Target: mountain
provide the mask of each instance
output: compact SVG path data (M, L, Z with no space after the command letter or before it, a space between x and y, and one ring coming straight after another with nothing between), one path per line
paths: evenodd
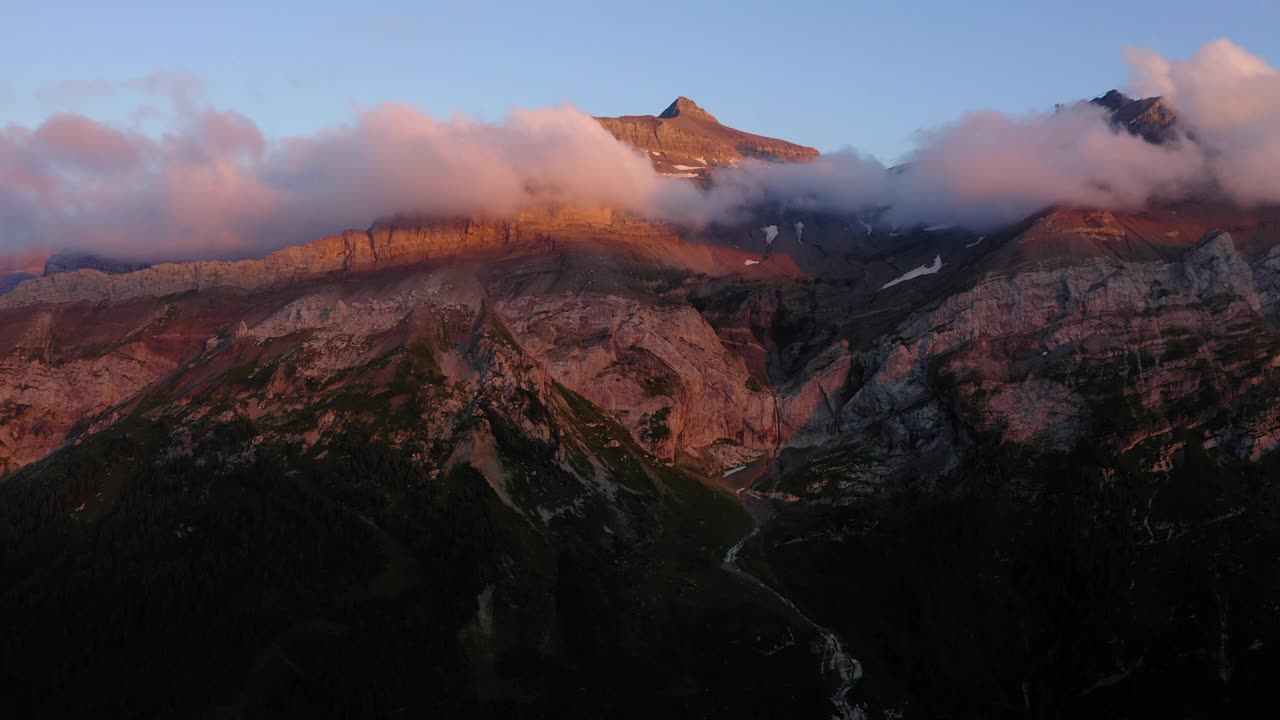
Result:
M617 139L649 153L651 160L658 171L670 175L703 178L711 167L737 164L746 158L774 162L804 162L819 156L818 150L781 140L751 134L722 125L715 117L688 98L680 96L658 115L626 116L614 118L597 118Z
M1160 97L1134 99L1114 89L1107 93L1090 101L1110 111L1113 122L1116 126L1157 145L1171 141L1176 137L1177 113Z
M90 711L137 716L363 716L1031 718L1261 717L1280 658L1280 372L1280 209L1188 202L1125 213L1054 207L986 236L954 228L890 228L857 216L758 208L739 223L693 229L653 223L619 212L540 207L503 222L459 218L385 221L251 260L160 264L115 275L87 267L24 281L0 301L0 655L8 659L6 706L44 716ZM750 156L741 137L688 101L658 116L666 153L697 153L711 166ZM718 157L695 142L737 137Z
M65 252L59 252L49 257L44 263L43 274L49 275L83 269L89 269L108 274L115 274L129 272L142 269L148 267L148 263L122 261L85 253Z

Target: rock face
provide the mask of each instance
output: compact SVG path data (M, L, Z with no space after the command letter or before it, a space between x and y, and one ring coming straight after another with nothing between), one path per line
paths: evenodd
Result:
M796 341L828 321L823 305L871 303L954 279L947 271L886 289L875 275L848 296L797 304L765 289L729 298L722 309L709 299L692 301L689 275L672 284L670 272L727 272L672 230L610 213L543 212L508 222L379 223L366 232L351 231L257 260L164 264L122 274L77 270L29 280L0 300L0 311L17 320L6 335L3 456L10 469L34 461L85 428L84 420L107 412L228 338L275 342L303 334L306 355L336 371L364 355L348 349L357 320L363 337L393 336L418 311L423 298L448 295L474 308L485 301L549 377L614 415L642 446L668 461L683 458L714 473L731 446L735 460L774 453L777 448L865 443L892 457L939 453L935 461L954 464L966 432L996 433L1009 442L1062 453L1098 429L1089 387L1081 387L1080 370L1097 364L1135 384L1133 400L1151 409L1213 391L1224 399L1177 421L1197 427L1232 398L1270 384L1250 363L1267 362L1267 336L1243 330L1275 312L1280 290L1280 256L1272 246L1251 265L1238 251L1229 233L1213 231L1171 263L1157 259L1168 250L1141 251L1124 261L1097 249L1118 241L1133 249L1131 222L1112 215L1048 215L1000 247L958 243L965 252L985 251L980 264L949 254L945 267L973 276L970 287L931 299L932 308L914 313L901 304L861 309L883 329L859 339L827 335ZM69 338L67 313L87 302L123 312L118 328L92 340ZM1221 435L1240 456L1264 456L1274 434L1263 416L1258 429ZM1205 363L1222 354L1239 354L1250 362L1222 365L1212 386L1201 377ZM1128 448L1161 427L1142 423L1108 440ZM962 421L938 388L938 372L956 380ZM236 296L227 318L210 318L199 307ZM443 273L443 267L502 268L491 273ZM161 332L177 323L192 334L176 341ZM810 219L811 243L821 242L826 224ZM1009 254L1022 243L1039 248L1040 255ZM369 289L373 296L336 293L343 286ZM693 111L677 102L669 112L679 118ZM394 297L382 294L394 272ZM613 253L602 266L593 252Z
M679 263L670 250L681 243L672 230L609 210L594 212L546 209L528 212L511 221L474 222L467 220L376 224L366 231L349 231L304 245L274 252L261 259L160 264L129 272L111 274L95 269L78 269L25 281L0 299L0 309L52 302L115 301L221 288L255 292L313 280L333 274L370 272L454 257L480 258L542 252L558 243L583 241L604 242L639 253L656 251Z
M148 387L175 368L175 363L169 358L156 354L140 343L130 343L100 357L50 363L38 354L39 347L22 349L35 352L26 356L21 352L11 353L0 361L0 470L11 470L41 458L61 445L74 427L86 428L85 419L94 418Z
M1127 450L1174 427L1188 429L1207 423L1246 394L1280 393L1269 369L1280 355L1280 337L1273 328L1258 333L1262 305L1251 268L1238 253L1229 234L1214 231L1176 263L1126 263L1100 258L1058 269L987 275L972 288L948 297L935 308L908 319L893 332L898 340L856 353L835 344L817 356L783 392L783 424L795 429L791 445L841 444L856 436L889 456L944 450L957 463L960 455L953 452L966 428L995 433L1006 442L1065 452L1087 437ZM1232 440L1235 454L1254 458L1275 449L1269 432L1250 431ZM1090 418L1102 401L1132 405L1133 423L1109 436L1099 424L1114 426L1117 418ZM956 385L964 420L957 425L948 390L940 392L938 373ZM1112 382L1133 385L1114 398ZM1172 416L1169 407L1183 404L1186 411ZM1270 415L1262 414L1254 421L1268 426ZM1219 399L1200 406L1206 392ZM867 378L854 390L852 378Z
M726 444L747 448L755 457L774 450L778 437L774 397L751 378L741 361L729 355L706 320L689 306L653 306L631 299L607 295L583 295L571 297L521 297L502 302L496 307L518 342L542 363L552 377L618 417L636 438L661 457L674 458L678 452L709 460L713 470L723 469L710 459L715 445Z
M659 172L675 175L702 176L706 168L721 165L732 165L748 158L773 162L802 162L811 160L819 155L817 150L781 140L747 133L722 125L708 112L689 99L681 96L657 116L627 116L598 119L618 140L648 152Z

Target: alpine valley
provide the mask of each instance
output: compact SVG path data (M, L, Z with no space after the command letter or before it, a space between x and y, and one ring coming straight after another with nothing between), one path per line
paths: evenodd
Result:
M7 717L109 717L1000 718L1210 718L1263 716L1280 660L1280 207L1244 207L1209 197L1126 212L1055 206L985 235L954 227L896 227L878 217L760 205L738 220L695 227L649 221L633 212L546 203L505 219L396 217L253 259L144 265L79 254L0 264L0 705ZM811 163L817 150L732 129L683 96L659 115L598 119L619 140L645 152L658 172L707 187L740 162ZM1178 116L1159 99L1133 100L1113 91L1097 99L1120 131L1166 143Z

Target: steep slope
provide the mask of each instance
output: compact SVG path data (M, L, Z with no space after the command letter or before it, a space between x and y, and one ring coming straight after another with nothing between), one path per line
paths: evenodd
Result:
M6 707L23 713L58 715L96 709L135 715L385 715L400 712L514 714L557 717L740 714L766 708L824 712L831 689L807 650L812 631L767 593L746 587L719 568L722 554L750 525L733 496L665 463L642 447L615 418L563 384L515 340L479 281L487 265L461 263L406 273L381 272L245 296L220 290L95 305L72 303L50 309L47 324L94 328L97 336L59 351L97 365L83 386L59 389L64 396L93 393L94 379L118 381L123 357L162 356L144 366L151 374L86 408L74 441L0 483L0 626L7 681ZM31 364L72 376L77 361L54 359ZM124 319L149 313L157 320L133 331ZM775 677L786 691L751 684L757 677ZM94 342L114 333L120 346Z
M1079 254L1066 244L1034 257L1025 256L1049 229L1074 238L1070 214L1053 213L1006 239L969 267L969 281L931 275L908 283L931 283L931 297L869 343L837 312L804 330L811 338L833 337L779 387L782 434L790 440L758 487L782 513L742 555L853 647L867 673L857 696L868 705L908 716L1057 717L1261 716L1263 679L1280 661L1270 647L1280 639L1275 597L1280 503L1273 480L1280 475L1280 333L1272 290L1280 263L1280 232L1252 238L1247 256L1226 233L1209 232L1194 243L1144 247L1102 222ZM778 332L755 320L755 332L778 341ZM775 317L798 311L785 299Z

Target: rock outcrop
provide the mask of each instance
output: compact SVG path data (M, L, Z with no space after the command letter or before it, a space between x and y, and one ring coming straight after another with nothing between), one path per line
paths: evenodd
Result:
M759 455L772 451L778 440L774 397L750 377L742 362L729 355L714 331L694 309L686 305L653 306L631 299L610 295L585 294L565 297L522 296L501 302L496 307L520 344L557 380L618 417L639 441L664 458L673 458L680 452L704 458L717 443L741 446Z

